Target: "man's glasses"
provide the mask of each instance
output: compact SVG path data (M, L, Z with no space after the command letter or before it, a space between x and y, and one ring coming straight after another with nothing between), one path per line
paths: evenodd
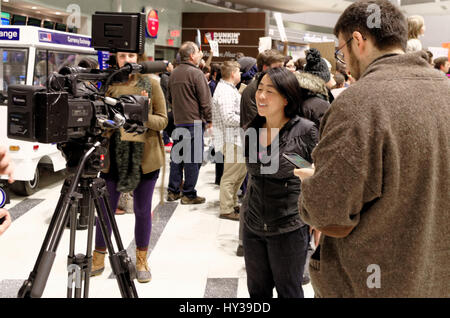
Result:
M336 60L345 65L346 64L344 60L344 53L340 51L352 41L353 37L352 37L343 45L335 51L335 56Z

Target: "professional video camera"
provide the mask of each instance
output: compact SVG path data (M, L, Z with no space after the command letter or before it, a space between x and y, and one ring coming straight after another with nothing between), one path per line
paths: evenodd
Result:
M82 280L84 284L84 297L88 297L89 279L92 263L92 244L95 208L101 230L105 239L113 272L117 279L122 297L138 297L133 281L134 266L121 241L118 229L110 203L105 181L97 176L103 167L107 146L107 140L103 135L107 128L123 128L125 132L141 134L148 129L143 125L147 121L149 108L147 96L127 95L115 99L104 96L110 83L128 80L130 74L163 72L167 65L165 61L136 64L126 64L123 68L114 67L106 70L88 69L77 67L64 67L56 74L49 76L46 87L19 85L10 85L8 91L8 137L28 141L36 141L44 143L56 143L67 159L67 170L70 176L66 178L54 213L34 268L18 293L18 297L41 297L56 255L56 251L66 224L70 223L70 248L68 258L68 268L69 276L67 297L82 297ZM92 40L94 49L115 52L126 52L143 53L145 40L145 15L141 13L111 13L97 12L92 18ZM86 255L74 254L77 222L88 229ZM111 225L118 251L116 252L110 237L107 224ZM97 89L95 83L101 83L101 88Z
M58 74L52 74L47 81L47 87L20 85L11 85L8 90L8 137L28 141L35 141L43 143L60 143L79 138L100 135L104 129L123 127L126 132L144 133L146 129L143 125L147 120L148 115L148 99L141 96L123 96L117 100L103 97L110 83L127 81L130 74L137 73L153 73L165 71L168 62L162 61L137 64L127 64L121 68L114 67L106 70L88 69L77 67L63 67ZM94 49L101 50L143 53L145 40L144 33L145 14L97 13L93 17L93 29L92 36ZM101 89L97 90L96 86L91 84L93 82L101 83Z

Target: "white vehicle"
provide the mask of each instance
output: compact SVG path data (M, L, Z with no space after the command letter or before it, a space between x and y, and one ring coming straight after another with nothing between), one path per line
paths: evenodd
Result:
M0 26L0 57L2 61L0 65L0 144L7 146L15 167L14 174L15 183L11 187L14 192L23 195L30 195L37 190L39 183L39 170L45 166L55 171L65 169L66 161L55 144L46 144L16 140L7 137L7 94L8 86L12 84L40 85L45 86L47 75L58 71L62 66L77 65L83 57L88 56L98 59L98 54L91 46L91 37L30 26ZM7 176L1 176L1 179L7 179Z

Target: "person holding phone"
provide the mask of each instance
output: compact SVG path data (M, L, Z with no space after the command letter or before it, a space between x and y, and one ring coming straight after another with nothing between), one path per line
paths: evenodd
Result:
M374 298L437 298L450 296L450 243L449 239L450 219L450 150L449 143L450 121L450 83L446 77L431 68L425 50L406 54L408 29L405 16L398 7L387 0L358 1L347 7L337 21L334 31L339 43L335 56L343 60L357 81L336 99L321 121L320 140L313 153L315 169L304 168L295 171L302 183L302 192L299 198L299 209L302 219L322 232L319 247L312 256L309 268L315 295L320 298ZM378 7L380 26L375 28L367 26L371 16L370 8L373 4Z
M303 298L303 290L301 285L309 240L308 226L300 219L297 203L300 192L300 180L293 174L294 168L288 160L284 157L282 153L296 153L311 163L311 153L318 140L318 131L313 122L301 117L301 104L304 99L298 81L293 73L283 68L273 68L262 73L258 79L255 98L258 112L257 116L246 128L246 137L252 129L258 138L256 143L245 139L245 153L247 169L249 174L249 185L242 206L244 213L243 241L248 290L251 297L269 298L273 296L273 288L275 287L280 298ZM269 172L264 168L278 162L278 169ZM255 144L257 148L256 155L254 150Z
M8 175L9 179L9 183L14 182L13 177L13 166L10 157L7 152L7 148L3 146L0 146L0 175ZM0 236L8 229L12 222L11 217L7 209L0 208Z

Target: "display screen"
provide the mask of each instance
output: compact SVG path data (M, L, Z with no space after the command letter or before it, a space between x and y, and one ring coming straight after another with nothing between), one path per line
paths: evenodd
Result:
M68 32L73 33L77 33L77 28L75 27L70 28L72 27L68 27L67 33Z
M2 12L1 13L1 25L10 25L10 20L11 16L10 13Z
M12 22L11 24L14 25L26 25L26 16L17 15L13 15Z
M65 24L60 23L56 23L56 25L55 29L59 31L63 31L65 32L67 28L67 25Z
M27 25L40 27L41 26L41 22L42 20L30 17L28 17L28 20Z
M44 28L50 29L54 29L55 27L55 22L48 21L44 20L43 25Z

